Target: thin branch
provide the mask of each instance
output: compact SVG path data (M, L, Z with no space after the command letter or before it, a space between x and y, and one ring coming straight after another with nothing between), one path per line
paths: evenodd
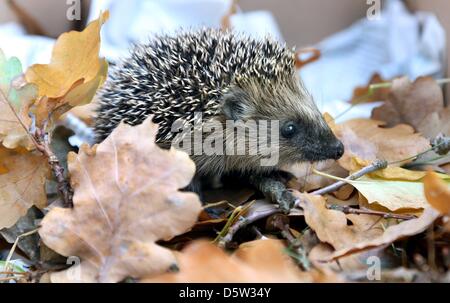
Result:
M379 211L364 209L356 209L349 206L332 205L328 205L327 207L328 209L337 210L344 212L346 214L364 214L378 216L382 217L386 219L391 218L402 220L409 220L417 218L416 216L412 215L404 215L400 214L390 213Z
M383 160L376 160L371 164L365 167L344 179L351 181L351 180L355 180L369 173L371 173L378 170L386 168L388 164L388 162ZM337 182L332 184L328 186L318 190L311 192L311 194L316 195L323 195L329 193L334 192L344 185L348 184L347 182L343 181L339 181Z
M4 270L5 271L9 271L9 266L11 259L18 244L20 239L24 237L32 235L38 232L38 229L35 229L28 232L22 234L17 237L12 247L9 252L7 257L5 261Z
M73 206L72 200L73 198L73 190L70 184L66 178L64 173L64 169L61 165L58 158L51 149L49 144L48 137L41 129L37 129L35 135L36 140L38 143L37 147L39 151L43 154L48 158L48 162L52 170L58 184L57 189L59 193L63 199L63 205L68 208Z
M0 90L0 97L1 101L5 103L13 113L18 122L24 130L31 140L38 150L38 143L22 120L16 112L14 108L2 90Z
M270 209L256 212L251 215L247 217L239 217L239 218L228 230L225 236L223 236L220 240L218 244L221 247L226 247L228 243L232 241L233 237L237 231L254 222L259 220L260 219L282 212L282 210L274 207Z

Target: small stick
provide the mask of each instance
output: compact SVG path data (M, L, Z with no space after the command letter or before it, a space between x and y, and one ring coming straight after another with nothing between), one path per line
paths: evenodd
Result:
M224 247L230 242L231 242L235 233L242 228L258 220L272 215L278 213L282 213L281 209L277 208L272 208L264 211L256 212L248 217L240 217L228 230L228 231L225 236L223 236L220 240L218 244L220 247Z
M311 264L307 256L307 254L301 241L294 236L290 230L288 218L286 222L281 215L274 215L272 225L280 231L282 236L286 239L290 246L295 252L297 254L296 259L299 263L303 270L307 271L311 269Z
M386 168L388 164L388 162L383 160L375 160L373 163L365 167L344 179L349 180L355 180L369 173L371 173L378 170ZM309 194L316 195L322 195L333 192L337 190L348 183L344 181L339 181L337 182L332 184L328 186L318 190L312 192Z
M343 211L346 214L362 214L373 215L382 217L386 219L391 218L403 220L409 220L417 218L416 216L412 215L404 215L384 212L372 210L359 209L351 208L350 206L330 205L326 207L329 209Z
M37 129L35 134L35 138L38 144L36 146L39 151L46 157L55 177L58 184L57 190L63 199L63 205L68 208L73 206L72 200L73 196L73 190L69 183L64 175L64 169L61 165L58 158L51 149L48 140L48 138L43 130Z
M4 270L7 271L9 270L8 266L9 268L10 261L12 257L20 239L24 237L32 235L38 232L39 229L36 229L29 231L18 236L15 241L6 259L4 267Z

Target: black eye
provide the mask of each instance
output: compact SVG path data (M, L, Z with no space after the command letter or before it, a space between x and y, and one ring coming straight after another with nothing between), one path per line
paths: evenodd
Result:
M284 124L281 130L281 133L283 137L288 138L292 138L297 132L297 127L295 123L293 122L286 122L288 123Z

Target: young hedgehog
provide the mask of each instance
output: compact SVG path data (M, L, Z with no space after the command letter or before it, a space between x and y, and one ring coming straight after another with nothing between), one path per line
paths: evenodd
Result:
M249 181L286 211L294 204L294 197L285 187L280 167L298 162L307 161L311 162L329 159L339 159L343 153L343 145L333 134L297 75L295 64L295 52L271 39L257 40L230 32L208 29L193 32L181 32L174 36L159 36L151 40L148 44L138 45L133 49L130 56L115 67L103 89L99 93L99 106L96 119L95 132L100 142L122 121L132 125L142 123L149 115L153 115L153 121L159 124L157 143L163 147L169 147L176 135L172 130L173 123L181 119L186 122L194 123L197 113L202 113L202 123L215 120L224 126L226 139L231 131L225 127L226 121L279 121L279 141L272 144L271 149L278 149L278 162L269 166L262 166L260 160L265 156L258 152L243 155L211 154L190 155L196 165L196 175L189 189L199 192L202 180L232 175L237 175ZM209 133L205 132L203 141ZM237 136L234 140L243 140Z

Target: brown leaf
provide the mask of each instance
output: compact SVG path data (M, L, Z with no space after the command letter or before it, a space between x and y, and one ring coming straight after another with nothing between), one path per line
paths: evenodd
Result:
M421 152L430 148L429 141L424 138L419 134L414 132L413 127L403 124L390 128L385 128L383 122L369 119L354 119L335 126L335 133L345 146L345 152L342 158L338 160L339 164L344 168L350 171L352 168L351 158L356 157L368 161L379 159L390 161L399 161L416 155Z
M430 205L444 215L450 215L450 187L448 182L444 182L436 173L429 171L426 175L424 179L424 190L426 198Z
M421 77L417 79L412 83L405 77L393 79L391 90L388 99L381 107L375 108L372 112L372 119L381 120L386 122L388 126L394 126L401 123L411 124L417 131L419 126L429 114L440 111L444 106L442 90L435 80L430 77Z
M178 262L180 271L176 273L168 273L149 279L145 279L141 282L181 282L185 283L238 282L309 282L332 281L336 282L337 278L334 276L324 276L316 271L306 272L301 272L288 255L283 252L285 248L279 240L258 240L245 243L231 256L227 255L223 250L208 242L204 241L198 241L194 242L183 250L178 256Z
M399 224L388 227L381 236L366 241L360 242L355 245L343 248L336 251L322 261L329 261L337 259L341 257L379 247L384 247L400 239L418 234L424 231L439 217L439 213L431 207L425 209L423 213L419 218L401 222Z
M14 225L18 219L26 214L28 209L34 204L39 208L44 208L47 203L47 199L45 189L45 181L49 174L49 168L46 158L40 154L33 152L29 152L23 148L14 149L14 150L0 146L0 229Z
M450 136L450 108L444 108L438 112L434 112L427 115L424 119L417 127L418 131L423 134L427 138L434 138L441 133L445 135Z
M354 104L358 104L364 102L369 102L384 101L387 99L391 89L388 87L379 88L374 90L370 93L370 87L372 84L376 84L388 82L382 78L377 72L371 78L367 86L359 86L354 89L352 99L351 97L350 103Z
M195 166L187 154L173 149L165 150L158 147L154 142L158 127L149 118L142 124L135 127L124 124L119 125L106 140L92 148L83 145L78 155L70 153L68 162L72 185L74 189L73 209L54 208L43 219L40 234L45 244L60 254L67 256L79 256L82 261L79 267L83 273L82 281L117 282L129 276L137 278L165 272L176 261L172 251L153 243L158 240L167 240L188 230L196 221L202 207L196 194L178 191L187 186L194 174ZM52 281L69 281L71 276L64 271L52 275Z
M378 236L383 232L379 224L375 224L379 218L367 215L346 215L340 211L327 209L325 199L321 196L316 196L305 194L299 194L300 205L304 211L305 220L309 227L314 230L321 241L330 244L336 249L340 249L345 248ZM347 220L351 221L354 225L347 225Z

